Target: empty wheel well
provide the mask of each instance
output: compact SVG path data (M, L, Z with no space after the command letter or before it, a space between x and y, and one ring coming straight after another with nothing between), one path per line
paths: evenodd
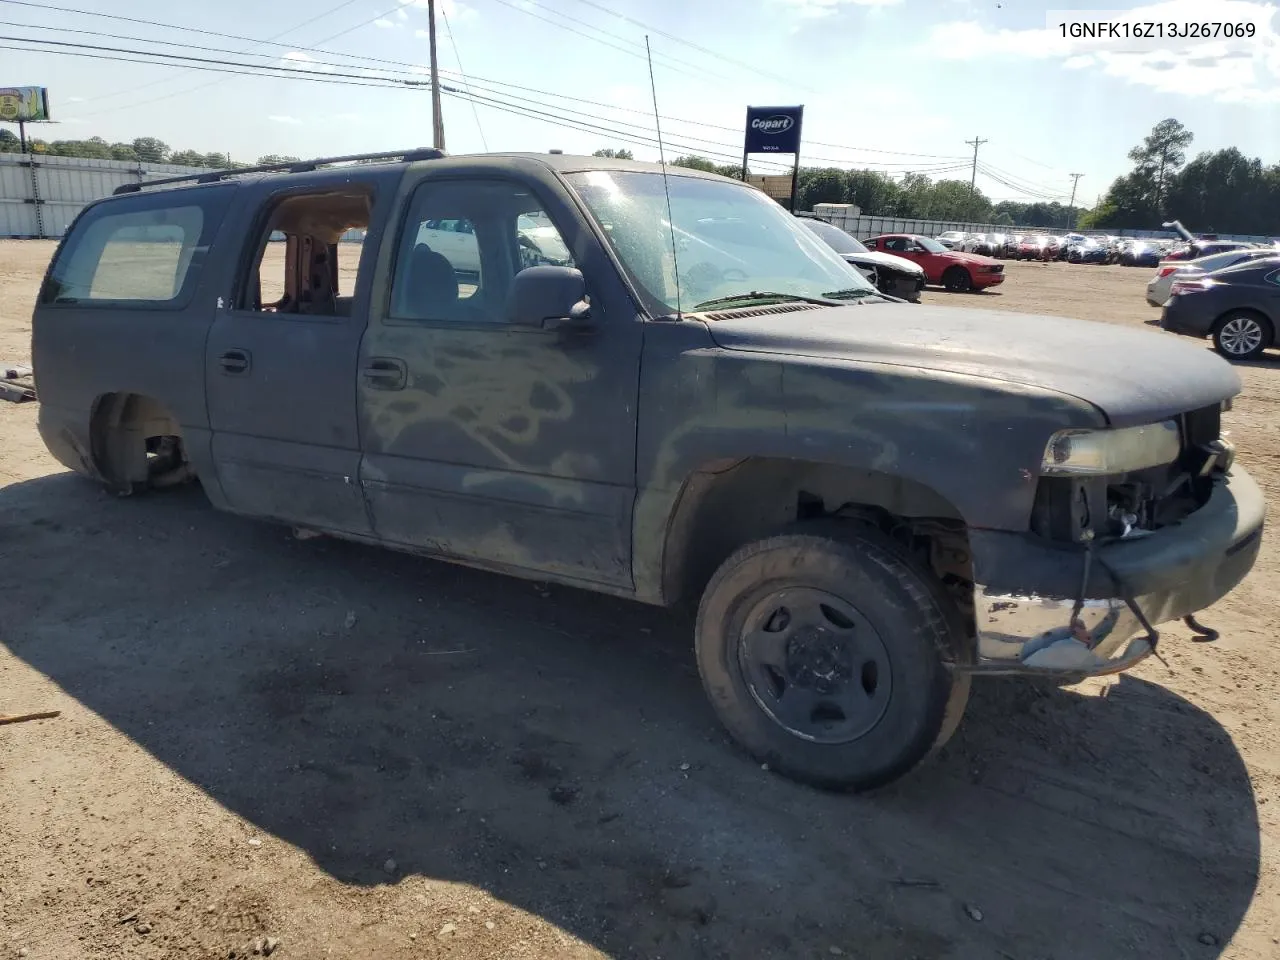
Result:
M111 486L123 489L160 479L180 467L185 470L185 458L181 444L182 436L180 424L170 411L159 401L143 395L127 393L105 394L97 400L91 422L91 440L94 459L99 473Z
M876 526L904 544L954 590L963 611L971 610L972 567L966 526L956 507L935 491L921 483L871 470L779 459L746 459L735 463L711 465L689 476L669 524L663 559L663 594L669 604L682 599L697 600L717 567L742 544L774 534L783 526L799 520L834 517Z

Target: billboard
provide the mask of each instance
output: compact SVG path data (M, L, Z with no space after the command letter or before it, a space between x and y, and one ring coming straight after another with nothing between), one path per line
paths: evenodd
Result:
M48 102L47 89L42 87L0 87L0 122L32 122L47 121L51 120Z
M778 153L799 154L803 106L786 106L782 107L748 107L747 112L745 136L745 153Z

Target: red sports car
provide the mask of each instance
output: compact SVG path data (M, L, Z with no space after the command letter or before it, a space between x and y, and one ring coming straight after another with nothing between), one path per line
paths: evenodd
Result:
M948 249L934 239L918 235L882 235L863 242L869 249L904 257L923 266L928 284L940 285L953 292L977 291L1000 284L1005 280L1003 264L991 257Z

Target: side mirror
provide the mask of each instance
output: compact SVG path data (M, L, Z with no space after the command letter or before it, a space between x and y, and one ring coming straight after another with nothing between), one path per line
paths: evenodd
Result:
M585 279L577 268L543 265L522 269L514 278L506 303L506 319L509 323L546 329L559 329L569 327L585 329L591 326L590 308L587 298Z

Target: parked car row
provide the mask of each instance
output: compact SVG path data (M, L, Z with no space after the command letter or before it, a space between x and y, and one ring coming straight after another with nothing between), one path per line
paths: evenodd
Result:
M1003 259L1052 261L1061 260L1076 263L1118 264L1126 266L1154 266L1165 260L1194 260L1216 253L1263 248L1280 250L1280 244L1262 245L1239 241L1221 240L1215 237L1172 239L1153 239L1072 233L1063 235L1037 234L967 233L960 231L946 231L934 239L949 249Z

